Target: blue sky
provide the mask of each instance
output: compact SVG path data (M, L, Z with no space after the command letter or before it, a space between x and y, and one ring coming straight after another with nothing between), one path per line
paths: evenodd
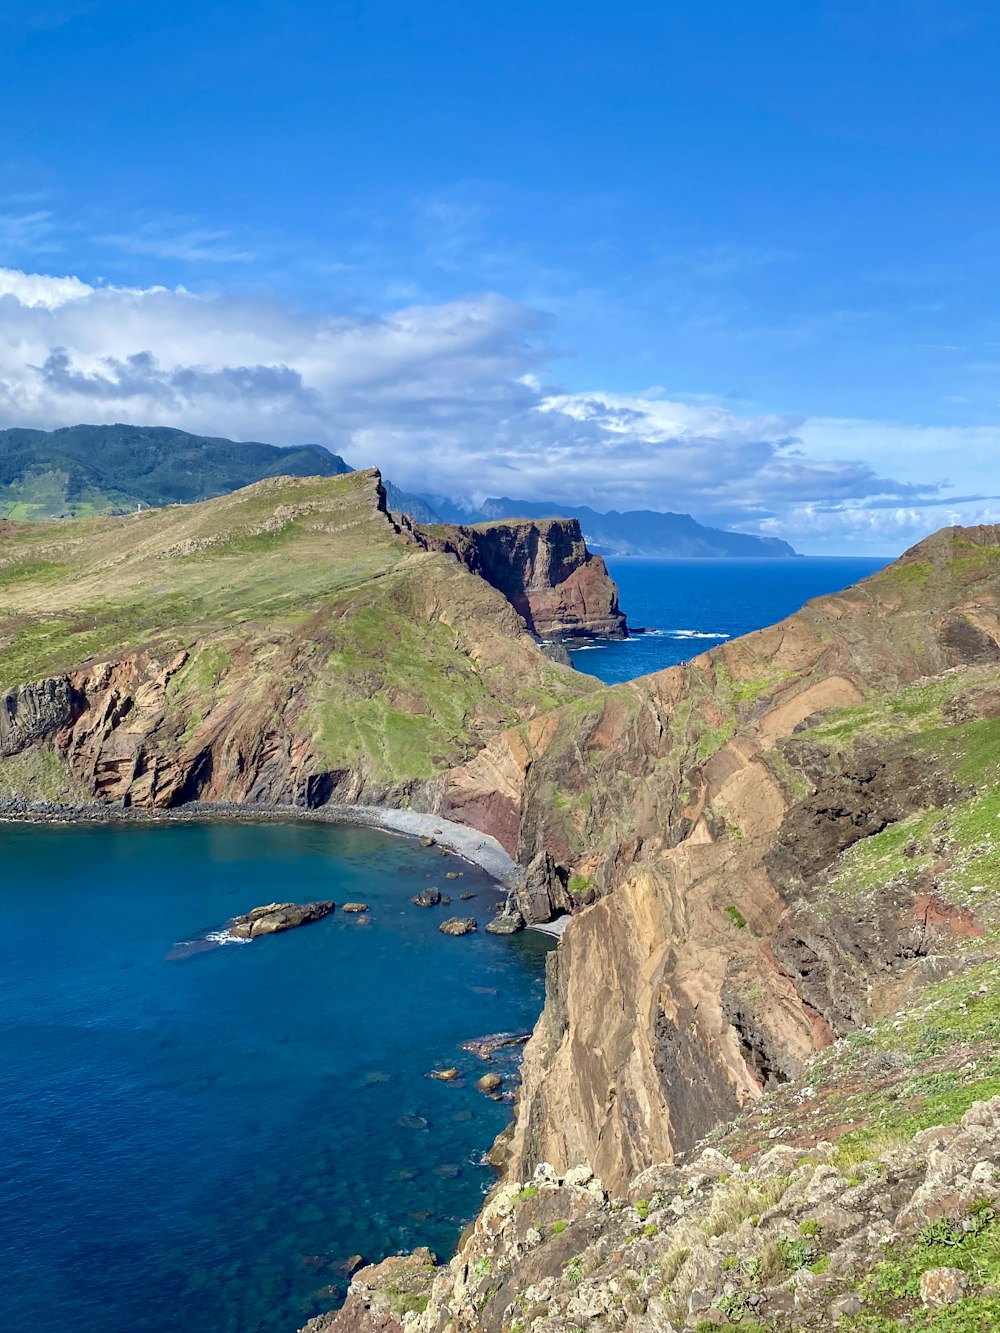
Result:
M130 0L6 0L0 22L0 423L57 426L84 419L153 421L284 444L316 439L410 487L478 499L490 494L693 511L700 519L788 537L800 550L894 552L944 522L1000 521L1000 78L1000 8L961 0L773 0L769 3L453 3L134 3Z

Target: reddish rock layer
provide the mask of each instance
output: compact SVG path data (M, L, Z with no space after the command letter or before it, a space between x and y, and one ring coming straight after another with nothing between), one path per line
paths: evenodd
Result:
M619 608L617 590L602 558L588 551L577 519L552 519L544 520L508 520L470 526L444 525L417 529L418 537L430 548L454 553L467 567L500 591L523 617L530 630L540 636L556 638L589 637L623 638L627 636L626 618Z

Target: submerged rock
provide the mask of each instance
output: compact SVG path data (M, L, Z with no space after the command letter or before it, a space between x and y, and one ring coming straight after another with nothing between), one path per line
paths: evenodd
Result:
M452 1082L458 1079L460 1072L457 1067L444 1068L446 1069L432 1070L430 1073L430 1077L439 1081Z
M474 1039L461 1043L461 1049L469 1052L484 1060L490 1060L497 1051L523 1045L529 1040L530 1033L526 1032L522 1033L503 1032Z
M427 908L435 906L441 903L442 897L440 890L433 886L425 889L410 898L410 902L419 907Z
M473 918L465 918L455 917L447 920L439 925L439 930L446 935L459 936L478 931L478 922Z
M258 907L245 914L233 918L228 924L228 930L234 936L241 939L249 939L280 932L317 921L335 911L336 905L333 901L322 901L303 904L287 903L274 903Z

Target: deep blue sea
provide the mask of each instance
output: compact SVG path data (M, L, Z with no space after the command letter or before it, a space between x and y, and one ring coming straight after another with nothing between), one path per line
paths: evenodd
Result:
M510 1059L489 1066L459 1049L461 1041L501 1030L530 1028L541 1007L547 939L542 935L444 937L436 928L446 914L474 914L485 925L498 897L489 880L464 862L375 831L318 825L217 825L67 828L0 825L0 1143L0 1326L4 1333L229 1333L296 1329L307 1317L336 1303L345 1283L338 1266L355 1251L370 1259L422 1243L448 1256L492 1177L478 1162L512 1112L478 1093L472 1082L488 1068L513 1073ZM241 911L272 900L325 898L369 903L369 925L342 913L283 935L169 957L177 944L199 940ZM431 882L455 896L452 908L419 909L408 898ZM464 1076L460 1086L428 1079L429 1069L456 1064Z
M607 559L609 570L619 587L621 605L631 625L652 631L621 642L609 642L572 651L571 659L576 667L609 683L618 683L681 662L727 639L773 624L791 614L813 597L841 590L885 566L890 557L803 557L795 559Z

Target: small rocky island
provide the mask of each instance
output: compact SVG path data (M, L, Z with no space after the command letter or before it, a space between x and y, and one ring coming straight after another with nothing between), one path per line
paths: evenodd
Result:
M335 911L336 903L328 900L304 904L286 903L273 903L257 907L245 914L233 918L227 925L228 932L237 938L248 940L271 934L278 933L319 920Z

